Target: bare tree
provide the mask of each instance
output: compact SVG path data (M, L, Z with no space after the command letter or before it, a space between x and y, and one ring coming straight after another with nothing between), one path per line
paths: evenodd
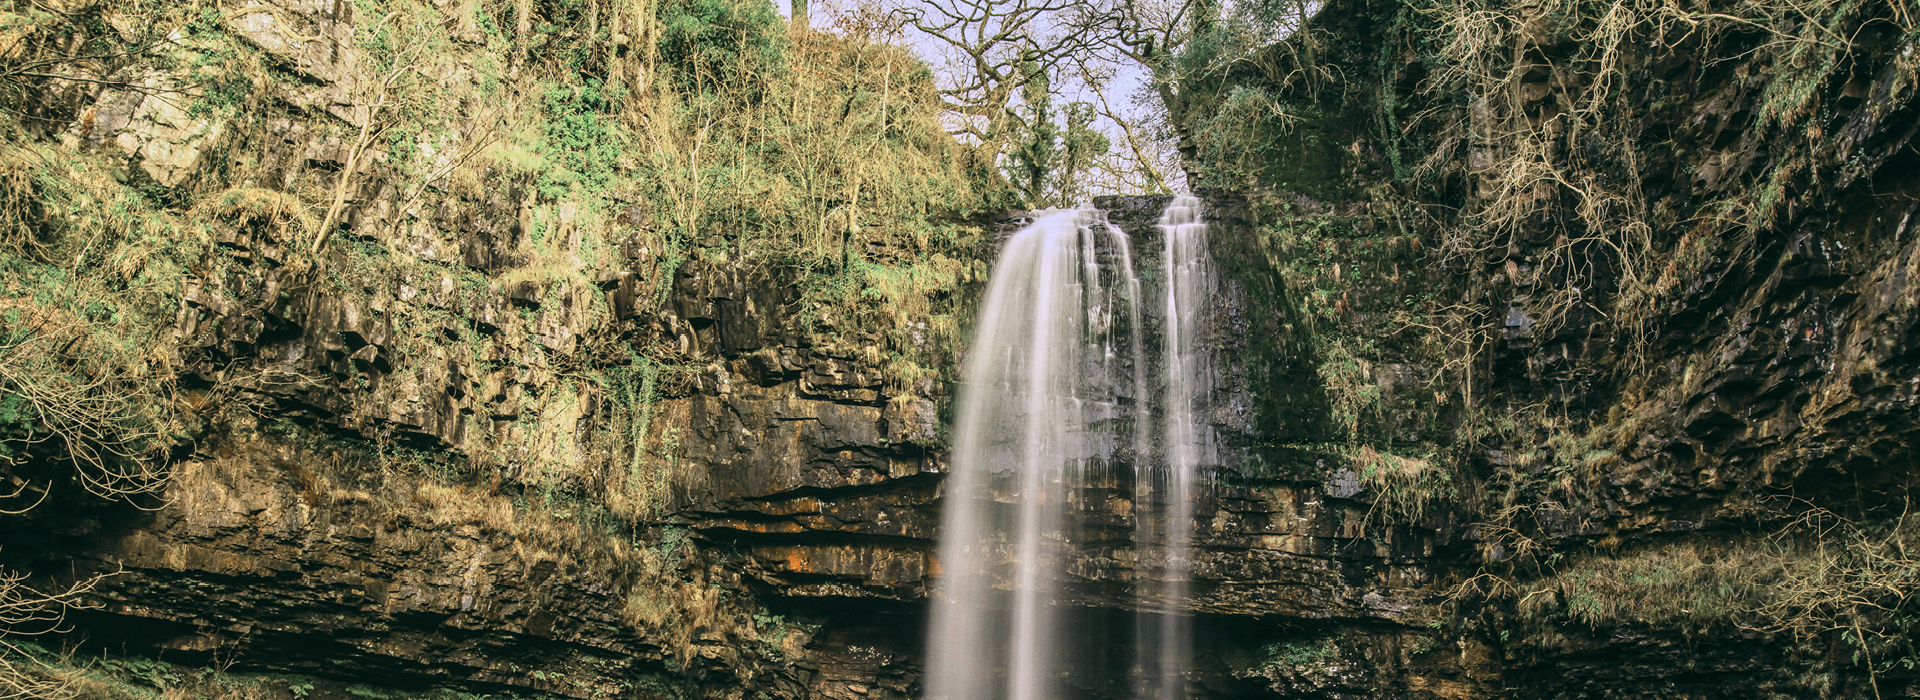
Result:
M1112 148L1091 163L1087 186L1090 191L1102 193L1170 193L1184 185L1176 140L1170 138L1164 113L1151 107L1143 112L1129 112L1116 106L1112 95L1117 88L1116 74L1119 63L1082 63L1080 81L1088 87L1093 100L1089 105L1095 116L1111 124ZM1137 106L1147 106L1157 100L1149 84L1132 96Z
M1105 91L1097 93L1097 114L1112 123L1121 137L1114 150L1093 164L1095 188L1111 192L1169 193L1184 186L1184 178L1176 142L1157 133L1158 127L1139 117L1124 114L1113 108Z
M418 72L433 26L425 23L393 33L402 43L384 65L358 71L352 78L350 114L357 130L354 140L349 144L347 158L330 196L330 204L311 245L310 252L317 253L323 249L345 208L353 178L376 139L390 124L383 119L384 114L399 102L396 92L405 79ZM384 16L369 30L369 34L380 34L400 14L397 10Z
M1308 20L1324 3L1320 0L1267 0L1239 3L1225 9L1218 0L1094 0L1100 4L1089 13L1105 18L1095 35L1108 49L1149 72L1148 87L1164 111L1167 130L1184 153L1192 150L1194 78L1224 70L1234 63L1250 62L1279 84L1306 77L1311 88L1327 76L1327 68L1315 64L1318 46L1313 36L1300 35ZM1103 113L1122 128L1134 167L1159 174L1147 179L1167 182L1169 162L1147 147L1154 139L1141 128L1140 119L1124 120L1103 101ZM1211 60L1186 55L1202 40L1214 46Z
M1110 19L1109 30L1100 37L1111 49L1146 69L1150 73L1149 86L1159 98L1171 121L1176 124L1184 124L1185 102L1173 60L1192 38L1198 17L1217 5L1216 0L1107 0L1098 11Z
M81 485L101 497L126 499L159 492L165 485L166 469L151 458L162 442L165 425L160 414L171 401L170 384L146 376L153 371L129 344L88 319L58 305L14 304L9 324L0 330L0 394L8 395L7 418L32 427L9 441L22 450L49 441L72 462ZM11 452L0 455L0 466L10 466L23 456ZM17 488L13 494L0 495L0 501L22 496ZM100 298L112 298L105 293L91 289ZM7 511L20 512L27 508L11 507Z
M997 148L1006 136L1010 104L1021 89L1037 75L1053 75L1064 65L1103 52L1099 34L1089 26L1100 21L1087 4L1078 0L928 0L898 9L904 20L934 44L945 63L946 84L939 90L949 110L962 118L951 128L952 133L973 139L976 144Z
M1226 19L1219 0L918 0L896 10L934 51L942 76L941 94L954 118L949 131L999 155L1020 156L1021 163L1002 162L1023 190L1032 190L1033 173L1016 173L1011 169L1035 159L1021 152L1040 129L1031 121L1038 112L1064 117L1092 114L1114 149L1085 163L1088 174L1071 173L1064 181L1070 190L1167 192L1185 184L1179 153L1188 150L1190 90L1196 62L1182 59L1199 39L1224 43L1266 42L1293 34L1320 4L1315 0L1275 0L1234 6ZM1115 78L1131 64L1146 73L1147 109L1165 115L1142 114L1114 103ZM1054 110L1036 109L1033 83L1050 79L1056 83L1045 97L1066 96L1086 103ZM1223 51L1241 61L1254 51Z
M0 700L13 700L17 698L62 698L74 695L68 681L60 676L53 665L9 639L64 631L63 624L67 610L87 607L78 603L81 597L93 590L98 583L112 573L96 576L77 582L60 593L44 593L26 585L22 574L0 571L0 631L0 653Z

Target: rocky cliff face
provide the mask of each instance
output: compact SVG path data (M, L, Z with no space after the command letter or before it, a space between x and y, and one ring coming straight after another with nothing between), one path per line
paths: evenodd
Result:
M526 474L478 481L443 457L473 443L475 417L531 411L553 375L508 365L492 372L451 362L431 381L395 382L378 362L395 333L382 325L410 302L378 295L365 303L310 295L265 311L223 316L190 305L183 335L219 361L194 365L203 373L263 366L334 381L276 389L280 412L227 417L192 450L152 512L82 505L41 507L24 517L61 535L11 538L6 553L39 571L108 572L73 618L85 638L195 664L215 659L249 668L403 687L445 685L479 691L510 688L580 697L673 691L722 697L749 690L782 696L905 697L917 695L927 587L933 573L941 475L940 392L904 401L881 398L880 370L858 353L813 346L795 328L774 278L741 279L723 266L696 262L682 268L661 310L568 325L566 300L515 302L511 292L478 303L517 309L490 340L499 346L561 338L585 346L639 318L670 329L708 367L652 403L648 438L662 449L654 524L638 530L600 525L588 509L560 507ZM1324 488L1311 471L1274 479L1259 424L1270 419L1249 345L1284 321L1263 304L1278 291L1270 268L1230 265L1218 288L1209 343L1222 372L1212 401L1225 472L1249 476L1212 490L1205 505L1196 597L1203 664L1195 682L1204 696L1245 694L1269 682L1268 645L1301 641L1302 629L1365 652L1377 668L1343 668L1332 678L1282 682L1364 688L1407 665L1406 648L1439 613L1430 598L1432 536L1365 537L1365 500ZM1124 636L1139 554L1120 547L1085 551L1066 583L1087 624ZM1161 197L1101 201L1153 265ZM1218 259L1244 257L1250 239L1241 203L1218 197L1209 203ZM1126 672L1101 660L1107 640L1091 637L1075 682L1096 695L1127 692ZM390 443L333 438L359 419L395 431ZM1087 514L1129 531L1129 513L1118 496L1113 511ZM441 478L400 470L395 461L453 470ZM1478 673L1482 665L1448 660L1434 674ZM411 304L450 304L427 283ZM329 416L310 428L288 421L298 415ZM382 401L340 396L355 384ZM589 433L594 411L567 415ZM1474 688L1480 679L1421 681Z
M1276 441L1354 472L1375 513L1435 540L1432 589L1452 612L1442 629L1493 647L1506 691L1525 697L1686 696L1896 696L1912 688L1907 540L1911 445L1903 345L1915 320L1908 311L1916 82L1911 19L1829 4L1773 15L1766 28L1742 23L1757 7L1501 6L1441 3L1421 9L1361 1L1330 7L1310 30L1206 77L1219 120L1192 135L1203 178L1246 189L1300 333L1280 363L1317 386L1268 393L1302 419ZM1273 99L1292 122L1230 121L1246 99ZM1854 28L1846 43L1808 44L1820 26ZM1226 142L1217 133L1256 133L1251 145ZM1327 83L1314 72L1328 64L1349 72ZM1346 490L1336 465L1325 481L1329 493ZM1328 99L1330 82L1352 90Z
M1267 146L1298 159L1203 172L1240 189L1206 195L1219 283L1209 307L1218 462L1199 520L1193 684L1197 697L1895 696L1914 692L1904 602L1913 569L1903 546L1916 380L1913 213L1920 205L1912 35L1841 12L1862 29L1847 66L1811 80L1814 105L1784 112L1765 76L1783 65L1760 30L1727 30L1708 42L1673 33L1626 63L1624 127L1571 130L1597 74L1576 32L1542 9L1513 8L1511 100L1448 101L1438 54L1380 60L1378 46L1414 46L1432 16L1357 1L1329 6L1314 29L1357 88L1336 100L1309 86L1228 71L1223 85L1262 86L1304 116ZM353 61L312 52L313 39L366 28L338 8L284 3L208 20L275 67L252 94L266 119L156 100L171 73L106 91L52 80L31 122L37 146L103 166L86 176L180 200L159 211L196 222L149 365L180 379L165 491L121 502L87 496L54 446L24 447L3 473L39 506L1 517L0 563L51 589L106 573L77 599L65 639L89 650L298 677L269 689L283 697L444 690L581 697L917 698L934 559L948 402L972 297L996 246L1021 217L931 215L958 233L936 242L916 222L855 226L856 204L836 203L824 265L865 280L848 305L820 304L809 268L766 254L745 234L671 238L653 201L556 199L552 182L504 164L421 180L396 162L357 160L350 147L369 106ZM1141 553L1111 542L1082 550L1063 588L1086 643L1068 650L1078 694L1123 697L1129 660L1111 656L1131 624ZM1162 197L1100 199L1152 269ZM349 191L341 240L315 249L302 217L340 183ZM435 76L475 119L492 69L482 61ZM1131 532L1127 485L1116 480L1086 510L1090 522ZM1807 591L1859 591L1841 578L1885 587L1848 603L1795 597ZM36 236L83 228L73 213L37 215ZM466 42L493 49L477 16L450 20ZM1513 164L1561 164L1515 190Z
M690 232L663 165L639 162L665 151L622 152L643 137L607 99L621 71L678 69L621 47L662 40L624 10L586 17L520 5L516 36L504 36L493 7L259 2L242 8L146 8L77 3L0 14L8 62L45 60L64 72L9 82L8 99L36 103L26 123L5 125L7 392L39 390L20 370L48 370L55 389L110 378L102 402L133 438L72 433L59 415L8 402L0 557L39 590L56 591L106 575L69 598L69 626L38 639L197 666L298 674L269 693L510 692L586 697L910 695L918 636L911 609L869 605L918 598L938 464L938 401L986 219L926 207L981 204L915 193L913 219L902 222L869 180L864 207L813 199L816 242L789 231L747 236L735 222ZM960 187L950 140L921 140L914 104L932 96L895 74L880 118L833 101L842 136L881 126L881 137L913 141L888 163L921 166L914 188ZM827 101L881 94L879 64L904 72L905 54L866 43L803 35L784 44L789 62L821 75L858 70ZM52 674L10 650L0 683ZM734 33L769 32L770 15L735 19ZM167 464L167 481L157 484L127 464ZM630 105L674 100L665 82ZM590 54L593 75L566 74Z
M666 299L633 299L634 271L601 273L612 307L589 308L575 290L528 284L456 288L448 275L357 280L270 266L192 282L179 326L187 372L206 382L207 428L178 461L167 489L135 510L57 499L16 518L4 550L16 566L70 580L107 572L74 616L76 639L142 649L185 663L226 663L385 686L520 690L587 698L648 692L729 695L749 688L786 696L910 695L917 642L910 609L836 612L851 599L913 600L923 596L940 466L933 399L883 396L882 368L872 352L815 345L790 314L792 293L776 280L697 259L680 267ZM568 380L569 369L539 362L587 346L632 343L634 335L671 346L698 369L658 381L644 419L614 414L618 393ZM580 489L636 492L647 519L626 525ZM757 600L828 600L789 623ZM237 395L271 399L271 409L232 413L213 405ZM610 428L632 432L656 454L617 449ZM226 244L257 256L272 243L239 231ZM515 249L479 230L464 239L475 248Z

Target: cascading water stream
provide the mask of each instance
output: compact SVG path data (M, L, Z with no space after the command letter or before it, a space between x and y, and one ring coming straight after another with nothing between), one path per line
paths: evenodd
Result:
M945 501L926 694L936 700L1050 700L1064 695L1062 585L1077 544L1102 537L1080 522L1100 484L1132 482L1136 613L1136 693L1142 699L1182 700L1189 652L1187 604L1197 471L1211 462L1204 422L1196 417L1210 388L1201 333L1205 298L1212 285L1198 199L1179 196L1164 213L1159 230L1164 239L1157 303L1145 303L1131 241L1092 207L1044 212L1008 240L995 266L963 372ZM1145 341L1145 312L1160 311L1158 348ZM1119 426L1131 426L1130 441L1115 440ZM1121 475L1113 467L1131 462L1131 474Z
M1190 657L1190 616L1182 608L1188 603L1196 483L1200 465L1214 460L1203 452L1211 443L1196 416L1211 388L1211 372L1200 336L1204 321L1204 302L1213 283L1206 234L1197 198L1182 195L1169 204L1157 225L1163 239L1163 285L1162 370L1163 382L1161 449L1158 460L1140 460L1135 464L1136 504L1153 503L1163 521L1157 534L1150 526L1137 525L1136 548L1145 549L1162 543L1166 551L1156 587L1136 586L1141 593L1157 593L1152 600L1141 600L1139 653L1154 655L1140 660L1138 697L1178 700L1186 696L1184 672ZM1150 523L1155 512L1136 507L1136 523ZM1158 499L1144 487L1158 489Z

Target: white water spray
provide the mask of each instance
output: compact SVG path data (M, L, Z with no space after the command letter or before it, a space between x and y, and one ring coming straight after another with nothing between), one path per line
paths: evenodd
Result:
M1180 196L1169 206L1160 223L1165 245L1160 273L1163 298L1145 304L1130 241L1093 208L1047 211L1009 239L995 267L963 373L945 502L930 643L927 697L933 700L1051 700L1065 695L1061 588L1080 533L1078 499L1118 458L1133 465L1137 605L1135 691L1141 699L1183 700L1190 652L1188 602L1197 470L1212 461L1198 406L1211 389L1203 342L1205 298L1212 284L1198 199ZM1142 311L1160 311L1159 358L1148 358ZM1126 423L1133 428L1125 448L1113 432Z

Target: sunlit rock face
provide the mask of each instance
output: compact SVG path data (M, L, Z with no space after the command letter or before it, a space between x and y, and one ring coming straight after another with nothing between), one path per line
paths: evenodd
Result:
M218 305L210 291L191 292L181 339L195 372L284 369L299 382L262 384L284 413L226 425L199 446L158 512L37 509L4 547L8 557L71 570L127 570L98 588L100 608L72 618L91 638L191 658L237 658L241 667L440 684L585 696L638 679L705 677L688 691L717 698L744 686L778 697L918 697L928 692L933 587L952 569L938 551L945 515L957 512L957 401L941 382L898 402L885 394L884 366L862 348L812 344L789 312L793 291L783 280L697 259L679 269L664 298L648 296L633 274L607 274L613 304L601 309L546 288L501 286L467 290L425 277L368 297L336 297L307 276L265 266L259 278L206 280L241 296L273 299L263 310ZM1311 382L1311 371L1269 361L1288 320L1275 301L1279 288L1234 198L1204 198L1205 238L1168 236L1193 220L1166 222L1170 197L1102 199L1103 220L1074 225L1079 255L1061 258L1064 273L1095 280L1071 320L1090 335L1074 351L1083 429L1075 434L1074 487L1057 497L1064 526L1042 537L1057 653L1051 656L1061 692L1111 698L1179 692L1195 698L1234 697L1269 686L1268 645L1319 639L1353 625L1348 644L1413 635L1433 614L1426 558L1437 540L1416 530L1364 537L1365 493L1324 489L1310 465L1296 470L1274 436L1303 429L1287 403ZM664 447L645 464L657 524L630 534L606 534L593 519L526 515L568 512L565 502L519 483L443 476L413 484L387 455L312 440L276 421L386 431L409 449L456 456L522 434L559 460L592 448L605 406L553 403L562 369L472 358L466 345L433 346L430 372L397 372L403 351L393 319L444 307L486 322L486 357L510 357L536 342L593 347L611 337L654 337L705 363L652 403L647 443ZM1317 687L1356 688L1401 676L1402 662L1387 658L1309 681ZM510 271L525 232L502 225L461 243ZM1012 470L1001 470L982 506L1011 528L1022 502ZM512 210L516 191L504 190L449 221ZM1169 356L1183 357L1189 395L1168 400ZM276 245L269 229L231 242L266 259ZM988 573L996 597L1015 589L1018 572L1004 562ZM1183 286L1192 306L1167 309L1169 279ZM1171 475L1189 468L1202 480L1181 496ZM1000 245L1031 218L1005 220Z

